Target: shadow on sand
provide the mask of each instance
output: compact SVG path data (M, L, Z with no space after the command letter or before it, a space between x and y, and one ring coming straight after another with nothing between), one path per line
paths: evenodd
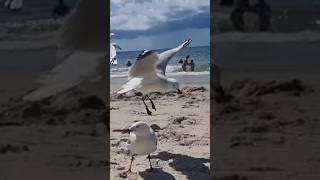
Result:
M139 172L139 174L143 179L148 180L176 180L176 178L170 174L164 171L160 168L153 168L153 170L149 169L145 170L147 171Z
M191 180L200 179L210 179L210 175L209 168L203 164L205 163L209 163L210 159L201 158L197 158L185 155L179 154L174 154L167 152L161 152L157 155L153 156L153 158L157 158L161 160L167 161L171 159L173 160L169 164L170 166L176 170L187 176L187 179Z

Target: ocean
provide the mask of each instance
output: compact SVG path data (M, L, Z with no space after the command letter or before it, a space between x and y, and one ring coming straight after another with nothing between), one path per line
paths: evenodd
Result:
M199 46L197 47L189 47L184 49L171 59L167 67L166 72L166 76L172 76L180 78L184 78L186 76L205 76L209 77L210 73L210 46ZM118 63L116 66L110 66L110 75L111 79L126 78L128 73L129 69L125 64L130 60L133 64L136 60L136 57L140 54L142 50L137 51L117 51ZM195 64L195 68L194 72L183 72L181 65L183 64L178 64L179 59L185 59L188 54L192 60L193 59ZM168 49L158 49L157 52L160 53Z

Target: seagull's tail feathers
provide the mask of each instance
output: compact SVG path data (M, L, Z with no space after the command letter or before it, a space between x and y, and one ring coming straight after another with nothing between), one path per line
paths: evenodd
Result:
M123 85L117 93L120 94L125 93L137 88L141 87L141 85L143 78L133 78L131 79L127 82L127 83Z

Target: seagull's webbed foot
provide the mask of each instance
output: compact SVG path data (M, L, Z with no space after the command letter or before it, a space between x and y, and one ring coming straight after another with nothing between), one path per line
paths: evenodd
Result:
M152 169L153 171L153 166L152 168L150 153L147 157L149 161L151 171Z
M147 94L146 96L150 101L152 106L152 110L153 108L156 112L156 108L153 102Z
M145 97L143 95L142 100L144 104L148 115L152 115L151 111L149 109L144 100L145 100Z

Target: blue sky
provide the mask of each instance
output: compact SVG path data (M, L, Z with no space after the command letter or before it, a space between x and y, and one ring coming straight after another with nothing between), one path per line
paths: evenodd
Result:
M111 0L110 24L111 30L115 35L112 39L113 42L117 42L123 49L125 51L147 49L156 49L173 47L190 38L193 40L190 46L200 46L209 45L210 39L210 0Z

